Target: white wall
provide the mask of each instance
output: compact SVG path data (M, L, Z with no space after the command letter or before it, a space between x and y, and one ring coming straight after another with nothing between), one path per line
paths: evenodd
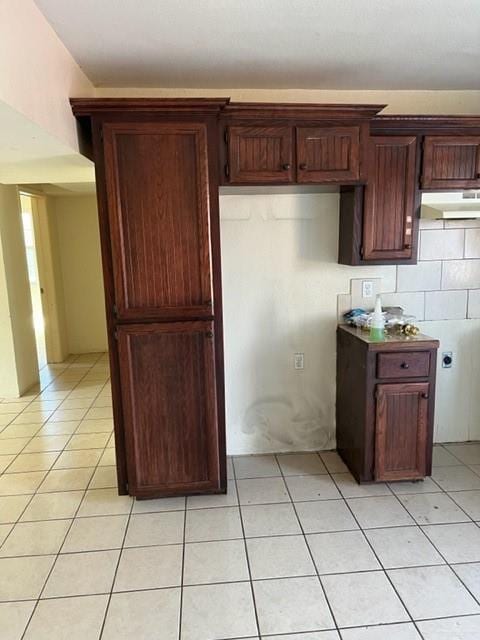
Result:
M429 228L422 229L421 246L437 245L437 259L409 267L350 267L337 264L338 224L338 193L290 194L277 192L273 194L221 195L222 262L225 327L225 345L228 452L233 454L329 448L334 445L335 415L335 384L337 305L345 310L352 306L351 279L355 288L359 278L381 278L378 283L386 304L403 304L405 310L423 320L426 312L433 321L420 323L423 330L441 341L440 350L454 350L455 362L453 369L438 369L436 441L450 441L480 438L480 398L473 383L480 359L480 319L467 319L467 306L453 313L453 320L443 320L451 316L457 293L441 289L440 273L446 262L442 257L449 246L439 237L428 239ZM305 370L294 370L294 352L305 352ZM474 277L463 285L465 301L468 296L467 289L480 289L480 279ZM437 307L430 299L436 293L425 289L438 289L447 298ZM480 309L471 304L471 313L480 318Z
M56 222L61 274L63 283L63 292L68 351L73 354L106 351L107 347L104 295L96 198L94 194L86 196L49 197L49 210L53 208Z

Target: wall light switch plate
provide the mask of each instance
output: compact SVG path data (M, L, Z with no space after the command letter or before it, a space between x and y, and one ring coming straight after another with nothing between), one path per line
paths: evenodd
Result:
M294 356L294 368L297 370L303 370L304 368L304 353L295 353Z
M369 298L373 297L373 281L369 280L363 280L362 283L362 298Z

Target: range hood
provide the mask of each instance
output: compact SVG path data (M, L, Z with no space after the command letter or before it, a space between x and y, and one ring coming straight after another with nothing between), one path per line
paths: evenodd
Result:
M478 199L469 202L424 204L421 205L421 218L450 220L461 219L480 219L480 200Z

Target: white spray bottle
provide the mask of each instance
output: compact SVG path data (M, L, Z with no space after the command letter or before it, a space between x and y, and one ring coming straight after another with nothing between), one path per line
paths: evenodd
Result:
M371 319L370 330L370 338L373 340L377 340L379 341L384 340L385 335L384 334L385 322L384 317L382 312L382 308L380 295L377 295L376 299L375 308Z

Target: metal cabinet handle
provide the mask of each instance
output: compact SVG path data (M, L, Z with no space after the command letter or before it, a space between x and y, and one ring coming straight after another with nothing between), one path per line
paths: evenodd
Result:
M409 369L409 364L405 362L402 362L401 365L400 365L402 369Z
M213 331L207 331L206 333L206 337L212 339L214 335Z
M300 170L306 170L307 168L307 164L305 163L301 163L299 166Z
M425 392L421 394L421 397L424 399L429 399L429 397L428 393Z
M412 245L408 243L405 243L404 246L405 249L411 249Z
M286 163L282 165L283 170L289 170L291 169L291 165L290 163Z

